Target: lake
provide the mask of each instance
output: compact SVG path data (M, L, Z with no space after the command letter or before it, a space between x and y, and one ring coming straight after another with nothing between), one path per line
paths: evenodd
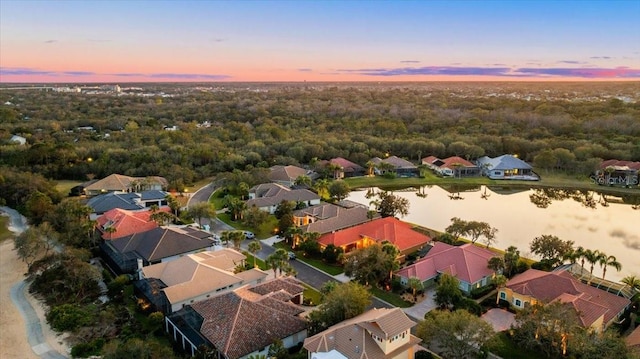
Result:
M625 197L591 191L580 191L557 189L530 189L505 186L501 187L487 186L464 187L455 185L450 187L430 186L394 191L393 193L410 201L409 214L401 219L405 221L441 231L451 224L451 218L458 217L464 220L485 221L498 230L495 242L492 246L503 250L512 245L520 250L521 256L540 259L530 253L529 244L532 239L543 234L554 235L564 240L573 240L575 247L581 246L586 249L599 250L609 255L615 256L622 265L621 273L609 267L606 274L606 279L617 281L628 275L640 275L640 194ZM352 191L348 199L368 206L370 200L365 197L366 190ZM601 277L602 269L596 264L593 274ZM585 269L589 269L590 265L585 262Z

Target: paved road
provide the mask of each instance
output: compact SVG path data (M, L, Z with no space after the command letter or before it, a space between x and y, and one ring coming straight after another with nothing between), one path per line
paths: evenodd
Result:
M11 298L14 304L18 309L25 320L26 326L26 331L28 342L35 354L44 359L64 359L68 358L50 347L43 334L40 320L30 303L25 296L25 291L27 287L27 283L23 280L14 285L10 291Z
M336 278L300 261L292 260L290 263L297 273L296 277L303 282L318 290L328 281L338 281ZM200 202L208 201L211 195L215 191L216 187L213 183L203 187L194 193L188 201L188 205ZM235 230L233 227L216 218L212 220L203 219L202 223L210 226L210 231L217 233L227 230ZM275 251L274 247L262 240L262 249L255 255L259 258L263 260ZM372 307L381 308L389 308L394 307L389 304L374 297L372 299ZM242 249L247 250L249 241L245 240L241 245Z
M65 359L68 357L53 349L48 345L42 331L40 319L28 300L25 295L25 290L27 290L27 283L23 280L14 285L10 290L10 297L13 303L19 311L25 321L28 342L32 347L34 353L44 359ZM15 210L8 207L0 207L0 211L9 215L10 219L9 230L17 234L22 233L27 227L26 218Z

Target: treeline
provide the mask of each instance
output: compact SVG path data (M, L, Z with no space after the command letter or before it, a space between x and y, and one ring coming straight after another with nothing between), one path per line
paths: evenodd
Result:
M186 184L218 173L251 167L266 167L276 164L308 164L317 159L328 159L340 156L363 165L372 157L391 154L418 162L419 158L429 155L442 157L456 155L473 159L483 155L494 156L511 153L544 169L587 175L601 159L640 160L640 103L625 103L615 97L605 101L572 101L568 99L539 100L513 97L452 95L446 88L394 87L361 87L344 85L313 88L274 86L265 91L245 89L223 92L197 92L182 88L172 97L147 97L4 90L0 92L0 165L43 174L46 178L86 180L87 176L101 178L113 172L136 176L162 175L175 185ZM14 134L27 138L27 146L10 144L8 140ZM176 131L164 130L168 126L178 126ZM491 88L478 88L485 93L491 92ZM210 127L197 125L210 122Z

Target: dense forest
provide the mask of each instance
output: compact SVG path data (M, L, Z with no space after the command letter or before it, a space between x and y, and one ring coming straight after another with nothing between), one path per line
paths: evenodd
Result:
M149 85L118 93L69 93L39 90L0 89L0 166L42 174L45 178L84 180L118 173L135 176L159 175L168 178L175 188L221 172L280 164L311 164L315 161L340 156L363 165L374 156L396 155L416 162L427 155L445 156L456 155L472 159L485 155L515 154L541 169L588 174L601 159L640 160L640 85L636 83L563 83L369 84L225 84L220 86L183 84ZM27 145L17 145L9 141L12 135L26 137Z

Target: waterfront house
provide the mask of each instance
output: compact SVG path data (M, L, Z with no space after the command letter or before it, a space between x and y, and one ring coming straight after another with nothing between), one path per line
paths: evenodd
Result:
M487 156L483 156L476 161L477 165L482 172L482 174L492 179L517 180L529 180L536 181L540 179L538 175L533 171L533 167L513 155L503 155L495 158L491 158Z
M418 167L411 162L396 156L391 156L384 159L377 157L372 158L371 161L375 166L375 174L381 175L388 172L392 172L399 177L414 177L419 175L419 171Z
M249 191L249 198L246 202L247 207L250 208L254 206L262 210L273 214L282 201L290 201L307 206L312 206L320 204L321 200L317 194L307 189L292 189L276 183L267 183L252 187Z
M429 156L422 159L422 163L434 171L442 176L465 177L480 176L480 168L472 163L460 157L456 156L449 157L445 159L440 159L434 156Z

